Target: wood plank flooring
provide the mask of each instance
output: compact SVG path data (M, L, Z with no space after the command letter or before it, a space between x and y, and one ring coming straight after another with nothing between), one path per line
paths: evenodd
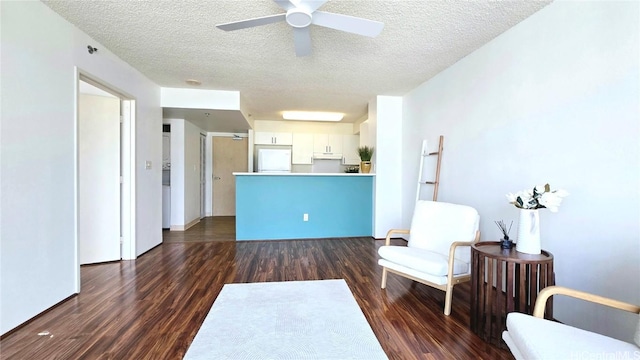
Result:
M229 283L284 281L292 280L345 279L383 348L390 359L513 359L509 353L484 342L469 330L469 285L455 287L452 312L450 317L443 316L444 293L390 274L386 291L380 289L381 270L377 263L377 249L384 241L366 238L266 241L204 241L209 236L195 227L187 231L185 242L166 242L133 261L83 266L81 272L82 290L80 294L64 302L0 340L0 359L181 359L198 330L223 285ZM50 336L37 336L40 331L49 331Z
M175 231L163 230L163 242L191 242L214 241L235 241L235 216L217 216L213 217L208 217L201 219L201 221L186 231Z

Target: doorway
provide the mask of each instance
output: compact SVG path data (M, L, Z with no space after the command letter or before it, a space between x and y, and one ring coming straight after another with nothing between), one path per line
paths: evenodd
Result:
M121 99L86 82L80 80L80 91L78 102L78 133L79 219L79 260L81 265L119 260L122 258L120 245L121 227L121 189L120 185L121 167Z
M134 195L134 162L132 158L134 143L132 132L135 121L135 102L132 97L124 95L90 76L76 69L76 82L78 90L76 100L77 111L76 120L76 216L77 292L80 291L80 265L135 258L135 240L132 229L135 229L132 207Z
M235 216L236 206L235 200L236 192L235 178L232 172L246 172L248 167L248 138L236 136L232 137L214 136L212 139L213 157L212 155L213 169L213 188L212 211L212 216Z

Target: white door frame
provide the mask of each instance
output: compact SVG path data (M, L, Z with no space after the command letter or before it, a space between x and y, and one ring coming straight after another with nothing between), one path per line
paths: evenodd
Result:
M135 239L136 219L136 212L135 191L136 187L135 158L135 123L136 105L135 100L130 98L126 99L121 98L122 120L122 135L121 148L122 156L121 161L123 181L122 185L121 220L121 235L122 239L121 248L123 260L131 260L136 259L136 243Z
M136 259L135 246L135 125L135 98L123 92L75 66L74 144L74 204L75 272L76 293L80 293L81 287L79 249L79 113L79 84L80 80L87 82L120 98L121 102L122 123L121 128L121 171L123 179L121 191L121 256L123 260Z
M206 134L200 132L200 179L199 177L200 185L200 219L204 218L207 214L206 207L206 161L208 157L206 155Z

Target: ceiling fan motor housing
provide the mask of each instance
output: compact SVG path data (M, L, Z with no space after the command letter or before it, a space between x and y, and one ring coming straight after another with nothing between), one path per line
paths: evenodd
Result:
M311 13L299 8L294 8L287 11L286 16L286 22L291 26L297 28L303 28L309 26L312 22L312 17Z

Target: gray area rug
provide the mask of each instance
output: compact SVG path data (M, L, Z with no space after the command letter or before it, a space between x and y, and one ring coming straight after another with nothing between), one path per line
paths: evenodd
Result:
M189 360L223 359L388 359L385 354L345 281L339 280L299 281L237 284L224 285L183 359Z

